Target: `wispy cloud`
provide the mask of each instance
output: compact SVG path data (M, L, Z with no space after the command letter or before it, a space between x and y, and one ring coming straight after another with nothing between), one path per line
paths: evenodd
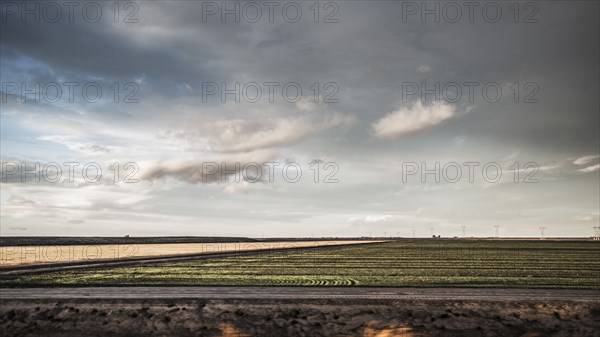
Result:
M579 169L578 172L587 173L593 172L599 170L600 168L600 164L596 164L594 165L588 166L582 169Z
M434 103L430 105L425 105L418 101L409 107L403 107L390 113L381 119L375 122L372 126L376 136L379 138L395 138L415 133L432 127L459 115L455 105L439 102Z
M600 158L600 155L590 155L586 156L583 156L578 158L573 161L573 164L578 165L585 165L590 163L594 161L599 158Z

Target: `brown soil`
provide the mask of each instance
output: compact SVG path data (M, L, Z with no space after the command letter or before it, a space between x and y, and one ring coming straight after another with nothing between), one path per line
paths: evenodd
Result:
M3 300L0 309L0 336L59 337L125 336L129 337L144 336L277 337L296 336L317 337L322 336L401 337L416 336L450 336L454 337L497 336L543 337L554 336L577 337L600 336L600 303L534 303L423 301L386 301L380 300L358 301L340 300L302 301L198 300L73 300L69 301L31 300Z

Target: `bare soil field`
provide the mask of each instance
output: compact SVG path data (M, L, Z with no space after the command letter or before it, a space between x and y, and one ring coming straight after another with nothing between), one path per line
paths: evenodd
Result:
M228 252L311 247L356 244L362 244L376 241L349 240L345 241L320 241L291 241L237 242L184 243L160 244L107 244L85 245L4 246L0 247L0 267L24 265L57 263L102 260L112 260L136 257L167 256L178 255Z
M346 337L354 336L367 337L434 337L448 336L457 337L493 336L504 337L595 337L600 336L600 303L552 302L523 301L513 302L475 301L448 301L406 300L400 301L378 300L206 300L199 299L155 300L21 300L4 300L0 309L0 325L3 336L51 337L66 336L88 337L95 336L131 337L144 336L276 337L289 336L316 337L323 336Z

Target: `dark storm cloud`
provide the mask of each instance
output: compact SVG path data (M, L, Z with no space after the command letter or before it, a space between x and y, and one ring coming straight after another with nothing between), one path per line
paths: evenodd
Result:
M2 24L2 51L3 67L11 62L19 59L23 62L34 61L40 64L44 71L52 71L56 76L54 80L61 78L65 81L79 81L95 79L109 83L131 81L142 78L149 83L148 87L154 95L176 95L181 85L186 84L193 85L202 81L213 80L214 75L205 63L212 58L210 46L194 43L195 47L199 47L191 54L183 48L177 48L182 43L175 41L176 36L166 44L162 41L156 41L150 36L146 42L141 42L133 36L143 23L114 26L109 15L105 15L98 23L91 23L80 20L72 23L65 19L55 23L45 22L37 23L22 23L20 16L9 16ZM104 7L104 13L109 13L109 2L100 2ZM39 76L38 81L44 81L46 76Z

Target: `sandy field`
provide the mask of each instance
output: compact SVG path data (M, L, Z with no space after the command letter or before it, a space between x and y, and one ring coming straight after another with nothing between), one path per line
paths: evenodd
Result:
M3 336L50 337L66 336L89 337L93 336L134 337L142 336L279 337L316 337L323 336L346 337L400 337L434 336L471 337L495 336L500 337L600 337L600 303L564 303L440 301L326 300L144 300L129 301L125 300L77 300L63 301L41 300L6 300L0 308L0 328Z
M361 244L378 241L282 241L278 242L238 242L157 244L126 244L104 245L56 245L34 246L0 246L0 267L9 266L71 262L94 260L107 260L138 257L178 255L211 253L268 249L313 247L346 244Z

